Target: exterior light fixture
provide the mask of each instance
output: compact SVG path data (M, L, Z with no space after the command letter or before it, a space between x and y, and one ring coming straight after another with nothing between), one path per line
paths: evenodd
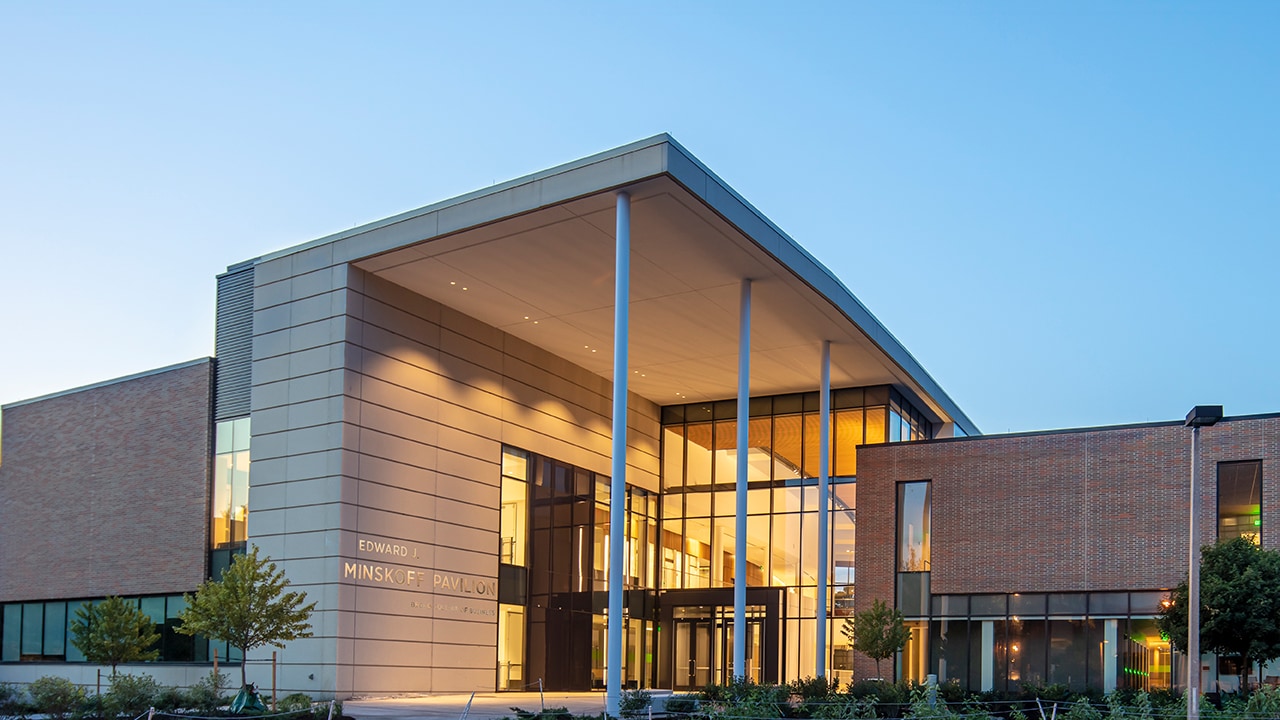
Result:
M1200 494L1198 483L1199 439L1200 428L1215 425L1223 416L1223 405L1196 405L1187 415L1183 426L1192 428L1190 483L1188 604L1187 679L1187 720L1199 720L1199 702L1201 677L1200 642L1199 630L1200 622L1200 541L1199 536Z
M1187 414L1184 425L1193 428L1212 426L1222 419L1223 415L1223 405L1197 405Z

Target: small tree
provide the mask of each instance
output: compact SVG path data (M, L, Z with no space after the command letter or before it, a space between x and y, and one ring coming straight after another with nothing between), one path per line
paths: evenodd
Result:
M1280 562L1280 552L1260 548L1247 539L1239 537L1201 548L1200 592L1201 596L1200 633L1202 651L1241 657L1240 674L1241 690L1245 689L1245 679L1254 663L1266 663L1280 656ZM1188 630L1188 585L1185 580L1172 591L1157 623L1160 630L1180 649L1186 651Z
M150 617L139 609L136 604L117 597L110 597L101 603L81 605L76 611L76 617L71 624L72 642L84 655L89 662L110 665L112 677L116 677L118 664L123 663L155 660L159 655L159 650L153 648L160 638Z
M877 675L882 677L879 662L892 656L903 649L911 636L910 630L906 627L902 613L889 607L883 600L875 600L871 608L846 618L841 628L841 633L855 649L876 661Z
M312 636L308 620L316 602L305 604L306 592L284 591L290 582L269 558L259 558L257 548L253 547L249 553L237 556L218 581L209 580L200 585L194 597L186 595L187 607L180 615L181 625L176 629L183 634L200 635L226 642L240 650L243 658L253 649L267 644L282 648L283 642ZM245 665L241 662L242 685L247 684Z

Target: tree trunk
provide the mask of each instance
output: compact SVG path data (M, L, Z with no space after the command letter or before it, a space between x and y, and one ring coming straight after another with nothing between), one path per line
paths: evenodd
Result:
M244 648L240 648L242 657L241 663L242 688L247 685L246 672L247 653Z

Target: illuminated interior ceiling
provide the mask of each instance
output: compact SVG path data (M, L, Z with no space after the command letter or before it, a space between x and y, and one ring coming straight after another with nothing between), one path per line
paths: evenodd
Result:
M736 397L740 283L744 277L753 281L751 394L758 396L818 389L822 340L832 340L832 387L893 384L920 400L921 409L938 421L955 420L954 404L939 391L925 393L919 379L903 369L901 360L918 369L918 365L871 316L869 329L850 321L848 304L866 312L847 292L844 309L798 273L667 173L624 184L632 198L629 389L661 406ZM465 313L611 380L614 309L615 192L610 186L569 200L548 204L390 250L355 262L358 267ZM922 370L916 370L930 388L937 388ZM525 188L514 180L503 193ZM896 356L882 346L887 342L895 348ZM828 272L821 282L834 283Z

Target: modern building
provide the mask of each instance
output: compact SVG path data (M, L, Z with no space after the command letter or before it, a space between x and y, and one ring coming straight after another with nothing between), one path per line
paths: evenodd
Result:
M1061 684L1075 689L1166 689L1185 685L1185 655L1176 652L1154 623L1170 588L1187 579L1189 557L1191 429L1175 422L879 445L859 449L858 497L863 509L857 531L859 579L856 606L869 606L874 599L894 599L912 627L914 637L900 658L902 676L919 679L930 673L976 690L1018 690L1021 684ZM1201 432L1196 462L1200 502L1199 533L1203 544L1243 536L1270 549L1278 548L1276 463L1280 461L1280 414L1225 418ZM1205 658L1201 671L1203 689L1235 689L1238 682L1235 658Z
M915 678L942 659L976 687L1016 681L1006 654L1015 597L1085 596L1082 620L1102 619L1104 642L1121 627L1094 611L1093 595L1152 596L1177 582L1179 564L1128 578L1123 568L1166 560L1094 549L1081 577L1050 568L1006 579L978 553L1011 539L1050 543L1043 526L1012 527L1010 517L1043 519L1068 496L1047 459L1044 480L1032 486L1015 470L1037 442L1055 446L1057 435L982 438L952 399L837 278L668 136L657 137L229 267L218 279L216 357L5 406L0 486L0 680L24 680L55 672L90 680L66 634L75 606L113 593L132 597L164 627L163 659L146 670L185 683L234 650L172 632L183 596L252 542L318 603L312 638L292 642L279 653L281 690L336 696L528 688L698 687L739 675L770 682L812 675L865 676L838 630L853 608L889 597L909 612L918 634L901 661L901 674ZM1101 438L1082 476L1100 494L1127 496L1155 475L1107 473L1138 455L1099 460L1123 427L1062 435ZM1275 455L1275 421L1245 418L1212 428L1209 437L1258 426L1264 449L1205 456L1268 463ZM1169 469L1188 458L1173 427L1159 431ZM974 659L962 668L956 659L960 600ZM1003 613L972 615L982 596L1005 598ZM1110 516L1107 532L1123 534L1139 514ZM1180 525L1164 523L1161 548L1176 550ZM1185 472L1154 480L1174 498ZM1086 517L1052 519L1068 536ZM932 525L899 524L912 511ZM1127 624L1146 616L1126 605Z

